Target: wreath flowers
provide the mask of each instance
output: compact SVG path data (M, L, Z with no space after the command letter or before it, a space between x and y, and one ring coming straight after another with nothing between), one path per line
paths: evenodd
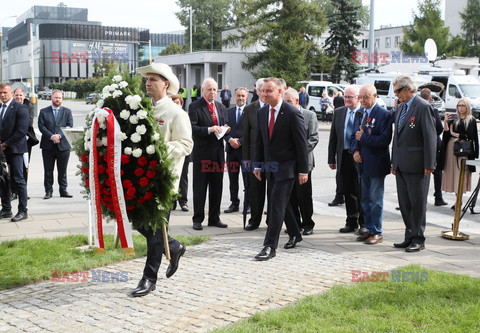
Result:
M158 129L158 125L153 116L151 100L140 89L141 76L130 77L127 73L114 75L104 80L105 84L102 90L101 98L87 117L84 137L75 143L75 151L79 155L81 162L79 173L82 177L82 184L89 195L92 191L90 182L91 176L91 170L95 170L95 176L99 185L95 188L96 194L100 199L101 212L110 219L115 219L115 194L112 199L112 188L113 178L109 170L108 158L109 142L107 131L107 119L109 112L112 112L119 126L115 139L121 141L120 174L127 215L135 229L139 228L156 230L163 224L167 223L166 214L171 208L172 202L175 198L173 187L175 176L172 171L172 163L168 156L168 150ZM90 165L92 154L91 150L97 154L93 157L96 161L95 165ZM98 127L92 126L94 120L98 123Z

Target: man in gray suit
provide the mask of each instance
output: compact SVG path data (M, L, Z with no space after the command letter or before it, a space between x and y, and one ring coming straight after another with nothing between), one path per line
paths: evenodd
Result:
M302 185L295 181L290 200L295 218L298 224L303 230L303 235L312 235L315 224L312 218L313 212L312 186L311 177L311 173L315 165L313 150L316 146L319 140L318 131L318 121L315 112L302 108L299 101L299 94L294 88L288 88L284 94L284 101L292 105L301 111L304 118L304 123L307 136L308 168L308 181Z
M401 103L395 114L395 127L392 151L392 172L396 177L397 193L401 214L406 227L404 241L400 243L394 243L395 248L405 248L405 252L417 252L425 248L424 244L425 240L424 232L426 224L426 205L430 178L430 174L435 170L437 137L435 126L434 111L430 104L416 94L417 88L412 78L408 76L398 76L393 82L395 93Z
M71 146L62 132L61 127L73 127L73 119L71 110L62 106L63 98L61 90L53 90L51 98L52 105L40 110L38 121L38 128L42 134L40 146L42 150L42 155L44 167L44 182L45 194L44 199L51 199L53 190L53 174L55 163L57 163L58 183L59 187L60 197L72 198L72 195L67 192L67 169L70 153Z
M359 178L353 157L349 142L352 134L356 130L353 126L354 118L362 115L359 97L360 86L352 85L345 88L345 106L337 108L334 111L328 146L328 165L333 170L337 170L337 174L341 174L341 180L344 185L345 197L345 205L347 217L345 226L339 229L339 232L344 233L354 232L360 225L359 235L368 233L368 229L365 228L362 210L361 209L361 192Z

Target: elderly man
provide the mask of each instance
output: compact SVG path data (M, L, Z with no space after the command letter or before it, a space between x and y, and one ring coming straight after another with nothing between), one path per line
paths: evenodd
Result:
M297 223L300 222L300 215L302 222L298 224L303 230L303 235L312 235L315 224L312 218L313 214L312 184L311 179L311 173L315 165L314 156L313 151L319 141L318 130L318 121L315 112L302 108L299 103L299 94L295 89L289 88L284 92L284 101L292 105L301 111L304 119L304 124L306 132L308 147L308 181L302 185L295 181L290 200ZM291 246L295 247L295 242L291 240Z
M29 122L29 116L27 107L17 102L13 98L13 93L11 84L7 83L0 83L0 147L5 155L15 187L17 191L19 201L18 206L18 212L12 219L11 202L10 192L0 187L2 208L0 214L0 218L11 218L11 222L17 222L28 218L27 209L27 189L24 177L24 155L27 151L27 142L26 138Z
M400 209L405 226L405 234L403 242L393 244L395 248L404 248L406 252L418 252L425 248L425 239L424 232L426 225L426 207L430 178L430 174L435 170L436 162L437 134L435 128L435 118L433 109L429 103L422 98L416 95L417 88L412 78L408 76L399 76L393 80L394 91L400 102L395 115L395 122L396 126L392 150L392 171L396 176L397 193Z
M256 150L254 162L254 175L260 182L264 176L268 183L268 227L264 242L264 248L255 256L255 260L264 261L275 257L280 233L285 216L285 212L296 177L300 185L305 184L308 180L307 142L303 116L297 108L283 101L282 96L283 90L281 81L276 78L266 78L262 87L262 99L267 103L258 113L258 132ZM265 173L261 174L263 169Z
M70 155L71 145L65 137L60 127L73 127L73 120L72 111L68 108L61 106L63 99L63 93L59 90L53 90L51 97L51 105L40 110L38 121L38 127L42 135L40 145L42 151L42 155L44 167L44 181L45 195L42 199L51 199L53 191L53 183L54 179L53 175L55 163L57 164L58 181L60 197L71 198L72 196L67 190L67 168Z
M228 121L225 106L214 99L217 97L218 86L216 81L212 78L205 78L201 86L202 98L190 104L189 109L189 114L192 130L194 145L192 154L193 170L193 193L194 213L192 218L194 230L203 230L202 222L205 220L205 211L206 193L208 188L209 197L208 226L223 228L229 226L220 221L220 209L223 186L223 168L225 159L224 152L224 146L222 138L222 134L228 134Z
M146 89L151 98L154 105L154 116L159 122L159 127L169 151L173 161L174 172L177 178L173 188L178 191L179 180L181 173L185 156L191 152L193 146L193 142L191 138L191 129L188 117L186 113L168 97L168 93L174 94L178 91L179 85L178 79L173 73L168 65L161 63L153 63L147 66L138 68L137 71L146 78ZM164 243L162 229L153 230L139 229L138 231L147 239L147 257L142 278L137 287L130 293L134 297L144 296L156 289L157 276L164 250ZM168 241L171 253L171 257L170 264L166 272L166 278L171 277L177 270L180 257L185 253L185 247L176 240L169 236ZM169 220L169 213L166 220Z
M383 242L382 229L382 219L385 176L390 173L390 161L389 146L392 136L392 118L390 112L376 103L377 94L376 89L373 85L363 85L360 90L359 95L363 109L363 116L355 118L354 125L354 129L360 129L350 137L350 148L353 153L353 157L358 167L361 179L362 208L364 213L364 220L368 233L358 236L356 241L362 241L366 244L377 244Z
M346 225L338 230L342 233L354 232L360 226L360 234L367 232L364 227L363 214L361 208L361 191L359 181L359 176L357 172L350 147L350 139L355 130L354 125L355 115L360 109L359 95L360 87L353 85L345 88L345 106L335 109L333 117L328 146L328 165L333 170L337 170L337 174L341 175L341 181L344 186L345 195L346 221Z

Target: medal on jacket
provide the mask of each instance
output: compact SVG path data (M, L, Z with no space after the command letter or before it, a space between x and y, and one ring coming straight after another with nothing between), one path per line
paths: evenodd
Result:
M371 119L373 118L368 117L367 120L366 125L364 125L368 128L371 127L369 128L373 128L375 127L374 123L375 125L375 118Z
M415 118L413 115L410 119L410 122L409 127L413 129L414 127L415 129Z

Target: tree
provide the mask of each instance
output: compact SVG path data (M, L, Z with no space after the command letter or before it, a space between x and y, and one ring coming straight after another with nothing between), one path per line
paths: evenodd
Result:
M359 19L360 5L351 0L337 0L332 12L329 16L329 29L330 35L325 42L325 50L327 55L336 57L334 63L331 73L331 80L338 83L342 78L349 82L353 80L356 76L356 71L358 68L358 64L352 60L353 51L357 51L357 47L359 43L357 36L360 34L361 22Z
M176 15L180 22L186 29L185 39L188 46L190 42L190 20L189 7L191 6L194 12L192 21L193 29L193 39L192 43L193 51L204 50L221 50L222 41L221 32L229 28L234 23L233 12L233 8L236 1L226 0L204 0L200 1L190 0L179 0L175 3L182 9Z
M463 36L469 48L467 52L470 56L478 55L480 52L480 0L468 0L467 5L462 13L461 11L460 16L462 20L461 27L464 33Z
M161 55L170 55L184 53L186 52L186 46L180 46L179 44L175 43L171 43L164 49L158 54Z
M427 39L431 38L436 42L438 54L442 54L447 52L449 40L449 28L444 26L444 22L441 18L440 0L419 0L418 5L419 15L417 16L413 11L413 25L407 28L404 28L404 39L401 44L400 47L403 52L419 54L423 54L424 50L424 44Z
M246 60L242 63L242 67L248 70L256 77L267 77L271 76L284 78L288 85L296 87L298 81L308 79L308 75L314 63L316 54L320 53L317 43L326 25L326 19L324 14L318 6L309 1L295 0L240 0L238 4L237 17L237 25L238 33L227 36L226 43L239 43L244 50L250 47L256 47L258 52L246 56Z

